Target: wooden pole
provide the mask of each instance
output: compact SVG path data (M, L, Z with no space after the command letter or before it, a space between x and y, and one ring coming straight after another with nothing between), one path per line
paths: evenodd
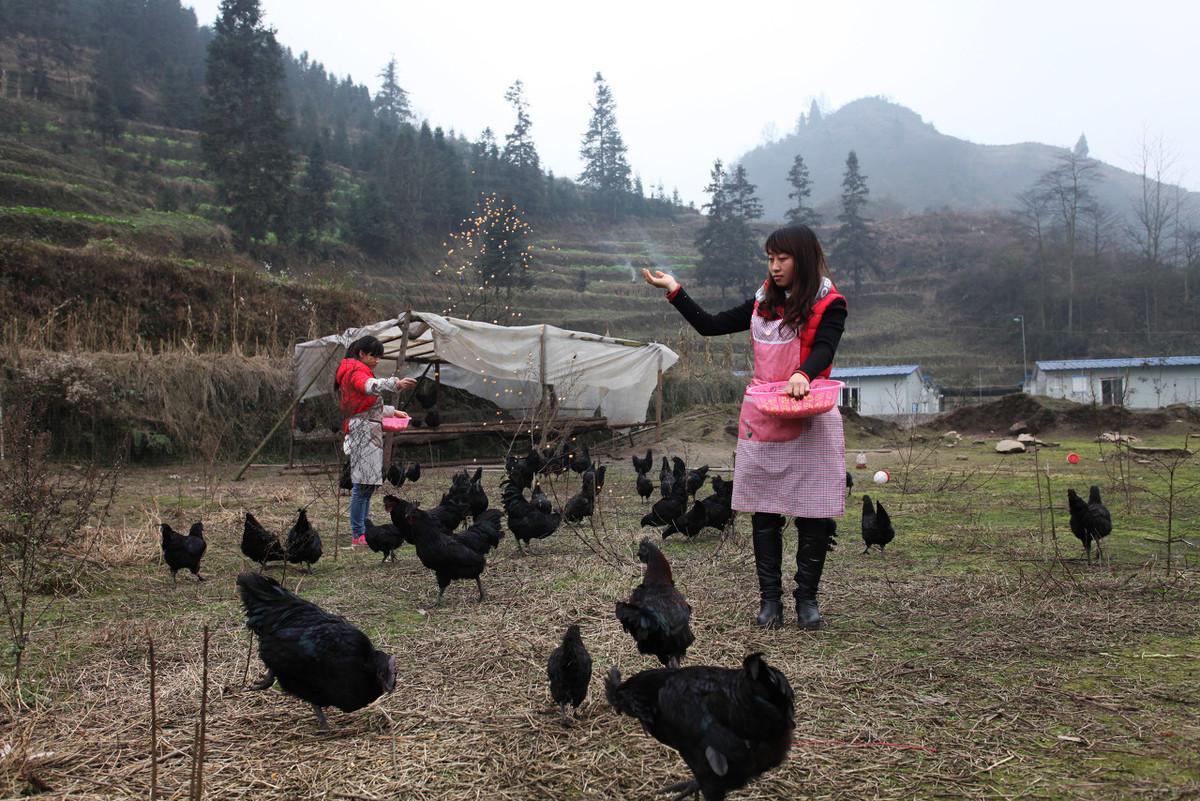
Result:
M656 396L656 442L661 441L661 429L663 413L663 384L662 355L660 351L658 358L658 362Z
M399 319L402 326L402 332L400 338L400 347L393 368L392 377L396 376L400 370L401 366L405 361L409 339L409 331L412 320L412 311L407 309ZM383 466L385 474L392 461L395 438L393 433L384 433L384 443ZM396 393L396 402L399 403L399 393Z
M322 374L326 365L330 363L335 355L340 351L337 347L331 349L329 354L319 369L315 372L313 377L300 393L295 397L289 406L248 458L234 477L233 481L240 481L249 466L264 448L285 420L289 419L290 415L307 392Z
M153 638L149 637L150 699L150 713L151 717L150 736L150 801L157 801L158 792L157 779L157 767L158 759L157 736L156 691L156 663Z

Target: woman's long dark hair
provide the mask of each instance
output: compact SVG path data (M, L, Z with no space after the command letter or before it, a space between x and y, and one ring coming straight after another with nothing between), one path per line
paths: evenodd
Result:
M345 358L350 359L358 359L363 354L375 356L381 358L384 354L384 347L382 342L378 338L369 335L361 337L350 344L347 348ZM340 388L335 377L334 390L339 392Z
M787 254L793 257L795 269L791 286L786 288L777 286L769 277L765 284L766 290L766 300L759 303L759 312L765 319L772 320L778 318L780 308L785 324L797 330L809 319L823 277L829 277L829 270L821 245L812 229L804 225L793 225L778 229L769 235L764 246L765 253Z

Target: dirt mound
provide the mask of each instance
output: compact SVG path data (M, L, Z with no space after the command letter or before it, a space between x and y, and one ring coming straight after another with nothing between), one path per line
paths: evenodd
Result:
M1181 404L1153 410L1137 411L1122 407L1079 404L1067 400L1046 398L1015 393L986 404L954 410L925 425L926 429L939 431L948 429L976 433L996 432L1006 434L1015 423L1024 423L1028 431L1035 434L1056 430L1068 430L1092 433L1105 430L1161 429L1176 421L1191 425L1200 424L1200 410Z

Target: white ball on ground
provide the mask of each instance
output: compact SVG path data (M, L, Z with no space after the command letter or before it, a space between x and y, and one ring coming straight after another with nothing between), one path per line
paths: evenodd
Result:
M873 479L874 483L879 484L883 484L888 482L890 478L890 474L884 470L879 470L874 474Z

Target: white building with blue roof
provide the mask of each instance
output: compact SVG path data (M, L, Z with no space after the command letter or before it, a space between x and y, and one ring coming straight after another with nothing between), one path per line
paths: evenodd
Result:
M937 387L923 377L918 364L904 364L861 367L833 367L831 378L845 383L839 405L855 409L861 414L872 416L902 416L932 414L941 411L941 397Z
M1155 357L1037 361L1031 382L1025 387L1027 393L1097 405L1116 405L1139 409L1158 408L1173 404L1200 405L1200 356Z

